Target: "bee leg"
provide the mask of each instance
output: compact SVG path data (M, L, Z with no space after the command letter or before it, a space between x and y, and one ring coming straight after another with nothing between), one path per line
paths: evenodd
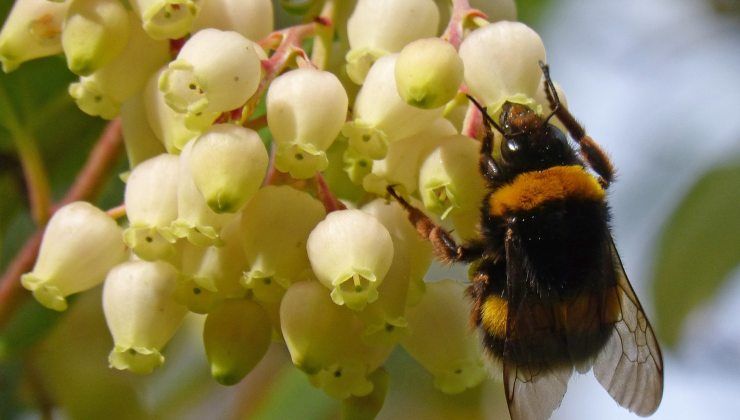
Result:
M386 191L406 210L409 220L414 226L421 237L431 242L434 252L438 259L445 263L464 262L469 262L478 259L482 256L484 248L481 244L475 243L470 243L462 245L458 245L451 235L445 229L433 222L430 218L399 195L392 186L388 186Z
M481 113L485 121L483 125L484 131L484 135L481 142L479 164L479 171L491 188L497 188L501 183L502 174L498 165L495 161L492 156L494 137L494 133L492 127L501 132L500 128L488 114L486 108L481 105L472 96L468 95L468 97Z
M540 61L540 66L543 72L544 77L545 91L547 98L554 115L559 119L579 145L581 157L601 178L602 185L606 188L613 181L614 175L614 167L606 153L591 137L587 135L584 129L566 107L562 106L549 73L549 67Z

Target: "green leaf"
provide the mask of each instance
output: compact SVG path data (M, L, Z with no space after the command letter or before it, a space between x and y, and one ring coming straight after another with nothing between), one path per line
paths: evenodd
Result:
M664 341L674 346L679 339L684 320L693 309L711 299L723 285L731 271L740 264L740 201L737 196L740 189L740 160L715 168L702 176L690 190L666 224L659 245L654 282L657 310L657 326Z

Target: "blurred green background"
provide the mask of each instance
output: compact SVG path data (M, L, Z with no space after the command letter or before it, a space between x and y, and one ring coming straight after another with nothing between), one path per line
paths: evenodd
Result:
M518 1L520 20L534 27L544 39L554 79L564 87L571 110L610 153L620 172L611 195L614 234L626 268L663 345L666 361L666 386L663 404L654 418L736 418L740 408L740 271L740 83L740 8L737 1L653 0ZM277 344L248 379L234 387L223 387L210 379L199 337L202 320L193 316L168 347L165 367L148 378L108 370L106 357L112 345L101 311L99 290L82 294L65 314L55 314L27 298L10 321L0 326L0 419L49 417L95 418L338 419L339 404L311 387L303 374L291 367L285 350ZM80 113L67 95L67 84L74 79L59 56L28 63L9 75L0 74L0 272L5 268L33 230L14 136L33 138L49 177L54 200L63 196L105 123ZM501 386L496 378L461 395L447 396L434 390L430 376L402 351L395 351L387 366L392 382L381 418L468 419L507 417ZM571 382L570 389L554 418L634 418L616 405L592 377L584 375ZM112 175L96 204L107 209L121 203L123 184ZM0 18L6 16L12 1L0 0ZM431 276L458 276L465 271L438 271ZM122 154L115 174L126 170Z

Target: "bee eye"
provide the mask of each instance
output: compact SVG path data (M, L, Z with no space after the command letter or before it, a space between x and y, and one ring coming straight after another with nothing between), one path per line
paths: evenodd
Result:
M509 153L516 153L520 148L519 142L515 139L507 139L505 143L505 147Z
M522 150L522 144L520 140L516 138L508 138L501 144L501 153L502 157L507 163L512 164L519 160Z

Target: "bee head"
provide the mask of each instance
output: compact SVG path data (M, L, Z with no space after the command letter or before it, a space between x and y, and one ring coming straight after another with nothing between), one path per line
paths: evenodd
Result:
M574 151L570 146L564 133L554 126L546 122L526 105L515 103L507 102L503 105L500 122L504 138L501 144L501 156L504 165L516 171L542 170L553 166L571 164L577 162Z

